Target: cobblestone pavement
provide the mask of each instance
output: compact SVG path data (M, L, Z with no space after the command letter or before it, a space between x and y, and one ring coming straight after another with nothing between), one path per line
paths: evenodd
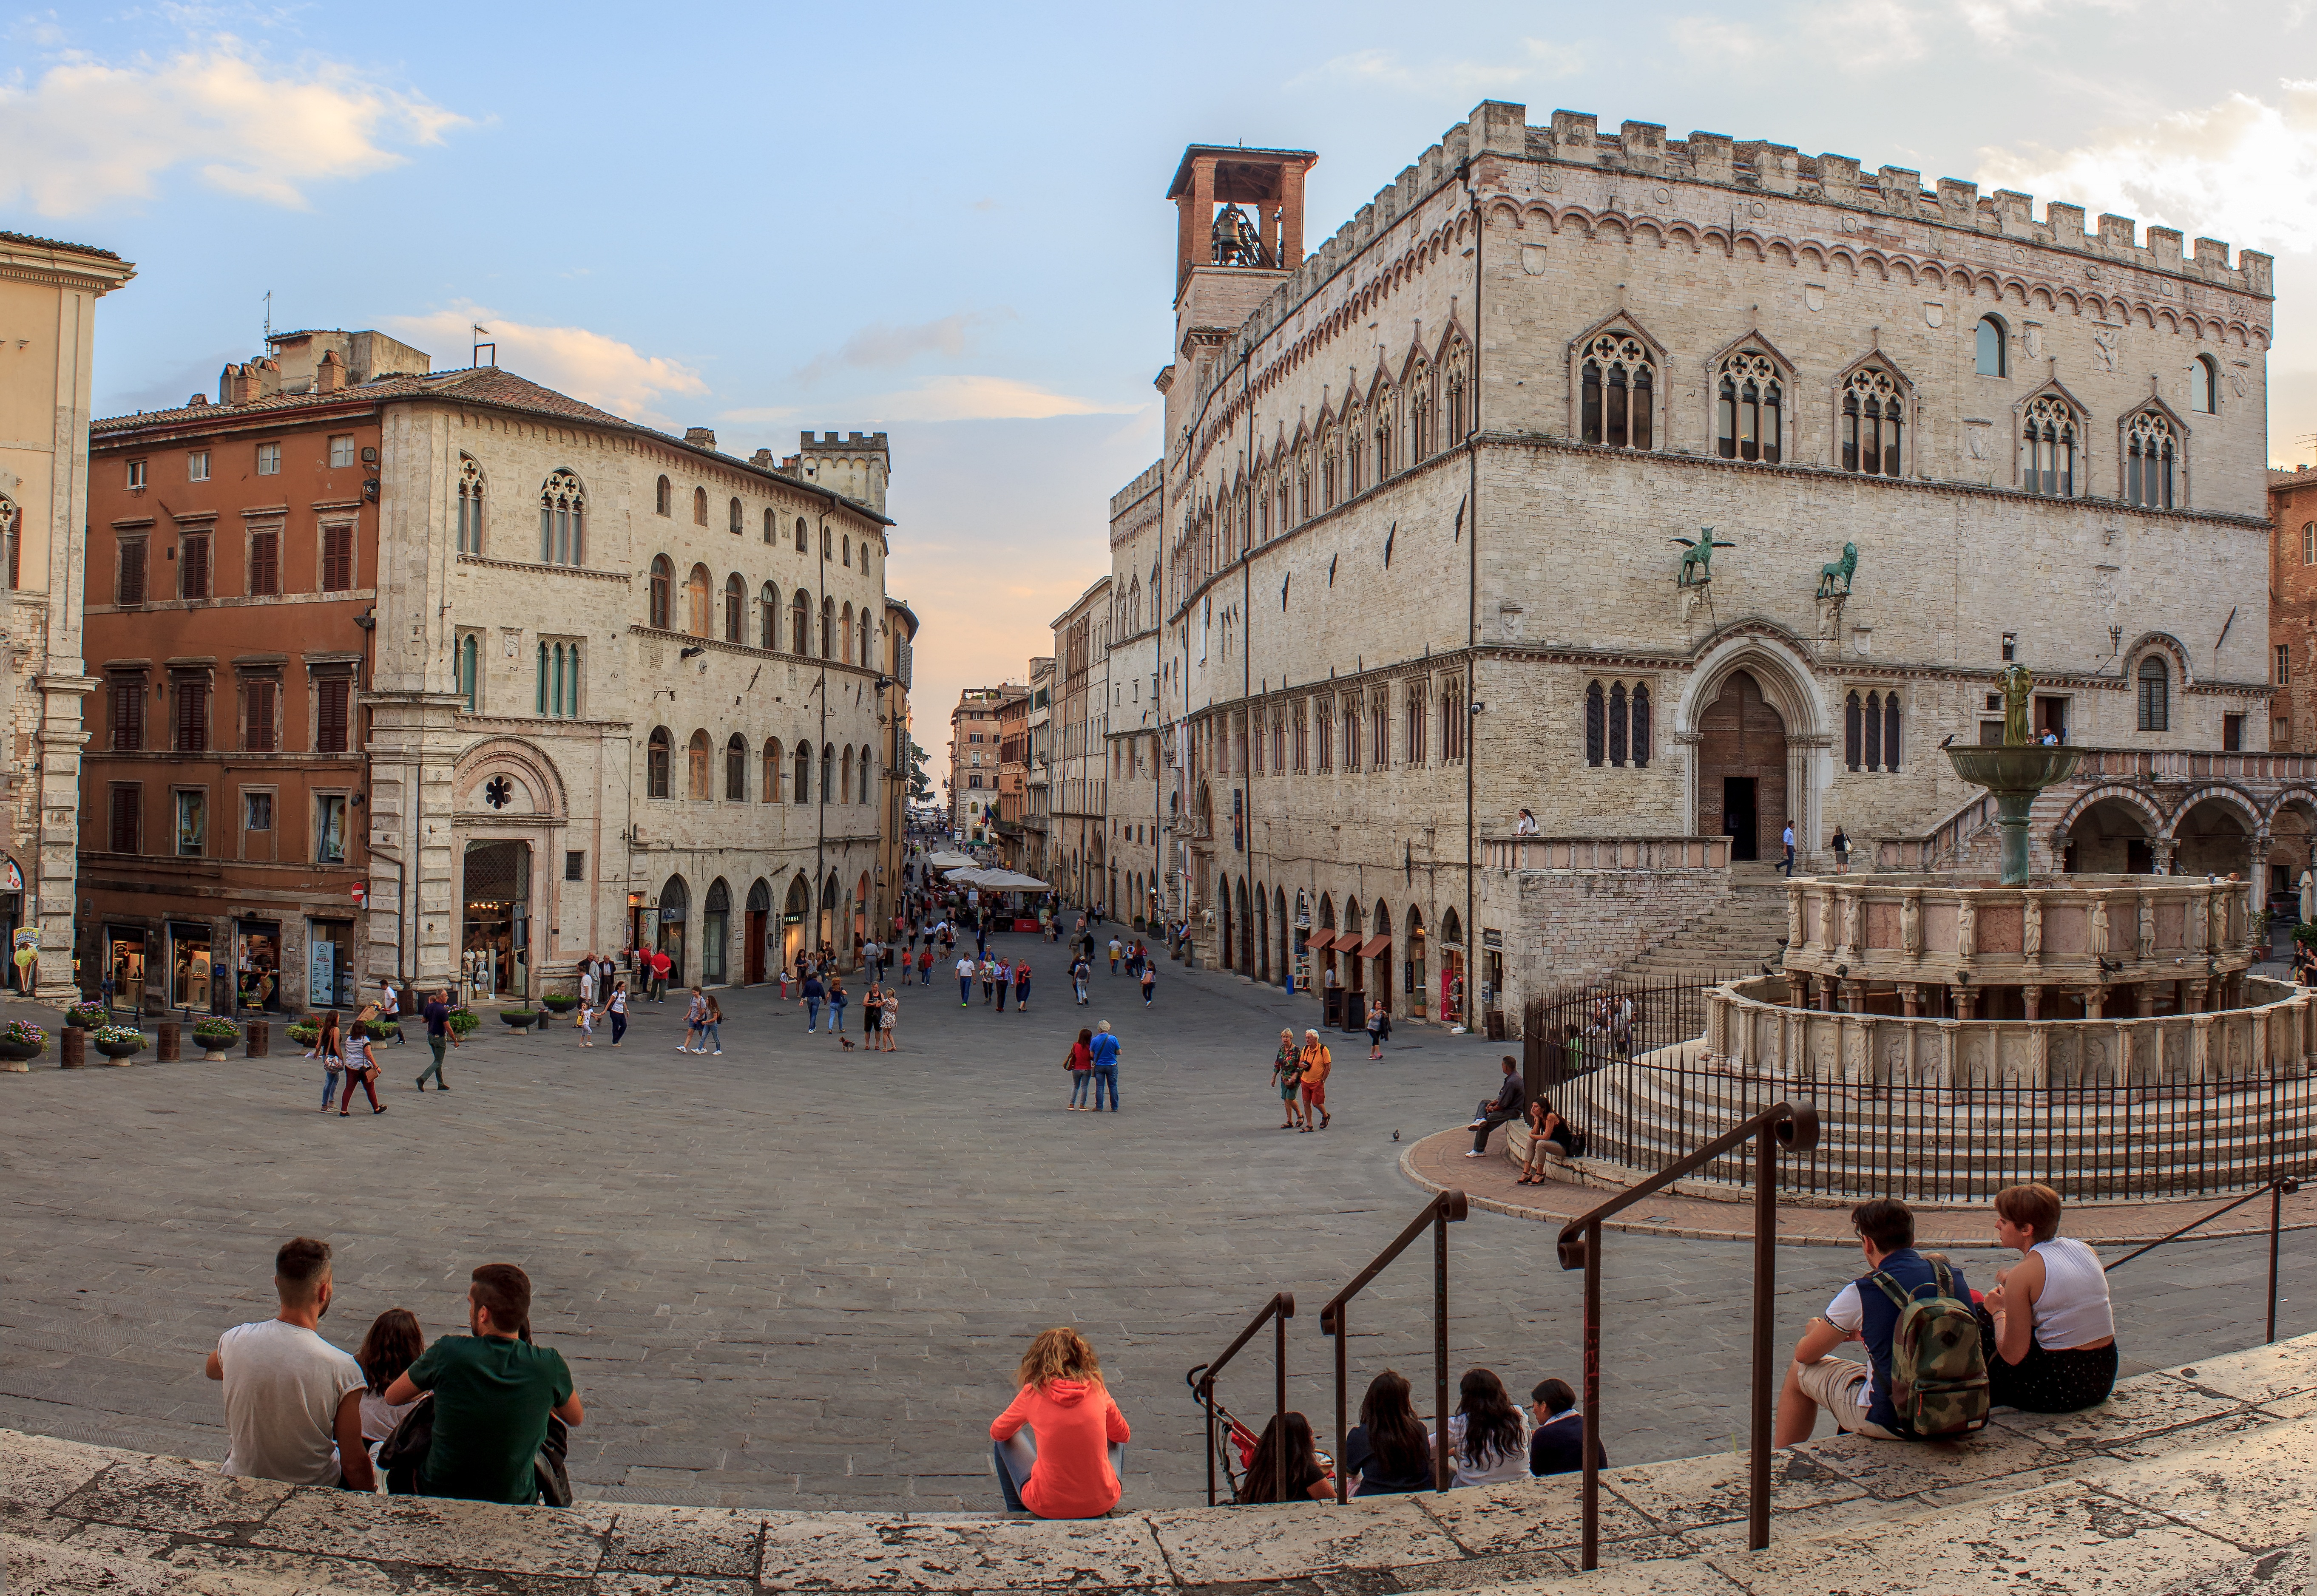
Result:
M270 1312L270 1252L290 1233L327 1235L338 1248L338 1297L326 1331L351 1349L376 1312L404 1305L434 1334L454 1326L471 1265L512 1258L538 1281L535 1332L569 1358L589 1411L571 1459L584 1495L794 1508L990 1506L987 1434L1027 1333L1070 1321L1092 1337L1135 1433L1128 1484L1138 1506L1192 1502L1203 1486L1199 1422L1182 1374L1221 1348L1271 1289L1294 1291L1290 1399L1332 1431L1331 1352L1316 1310L1421 1205L1392 1141L1438 1128L1494 1087L1496 1046L1408 1024L1376 1064L1360 1038L1341 1039L1328 1132L1280 1132L1266 1074L1279 1026L1311 1022L1313 1005L1223 976L1163 966L1156 1008L1101 971L1091 1009L1070 1004L1058 949L1011 937L1042 971L1029 1014L957 1008L954 980L908 989L896 1057L842 1051L766 990L729 993L722 1057L679 1057L680 1007L643 1009L622 1049L579 1050L568 1027L519 1039L497 1025L450 1061L451 1095L410 1090L425 1048L385 1049L389 1114L318 1117L318 1070L297 1057L0 1076L8 1203L0 1234L0 1425L193 1457L221 1457L220 1404L200 1363L222 1327ZM1606 1244L1606 1445L1619 1463L1724 1450L1744 1422L1749 1252L1739 1244L1617 1235ZM1578 1280L1553 1263L1551 1227L1480 1211L1452 1233L1451 1374L1484 1361L1520 1389L1548 1373L1578 1378ZM2118 1277L2127 1369L2176 1362L2258 1341L2264 1244L2250 1238L2172 1247ZM1388 1361L1428 1388L1430 1281L1421 1246L1368 1290L1353 1315L1353 1396ZM1121 1116L1067 1114L1062 1053L1078 1024L1111 1018L1124 1042ZM1828 1247L1779 1250L1782 1339L1848 1277L1844 1254ZM2287 1236L2281 1333L2317 1330L2308 1284L2317 1238ZM1223 1401L1259 1416L1272 1384L1267 1334L1222 1377ZM1991 1272L1991 1254L1965 1253L1974 1280Z

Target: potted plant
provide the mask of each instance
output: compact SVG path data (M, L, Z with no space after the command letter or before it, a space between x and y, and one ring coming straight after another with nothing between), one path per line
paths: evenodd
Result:
M526 1030L540 1020L539 1011L525 1009L522 1010L499 1010L499 1017L503 1022L519 1031Z
M43 1050L48 1035L42 1028L22 1020L15 1020L0 1028L0 1063L26 1065Z
M113 1062L121 1063L145 1048L150 1040L138 1027L127 1025L103 1025L90 1030L88 1039L91 1045Z
M286 1034L290 1039L302 1048L310 1048L319 1038L319 1025L310 1022L292 1022L285 1028Z
M239 1027L220 1016L208 1016L197 1022L192 1029L193 1038L202 1046L205 1062L222 1062L227 1058L225 1050L238 1039L240 1033Z
M66 1021L67 1026L93 1030L109 1023L110 1017L107 1010L100 1003L76 1003L67 1007Z
M577 1006L578 1000L574 994L547 994L540 1000L542 1006L555 1014L559 1015L568 1013Z
M463 1039L479 1027L479 1018L470 1007L462 1003L450 1010L445 1020L450 1030Z

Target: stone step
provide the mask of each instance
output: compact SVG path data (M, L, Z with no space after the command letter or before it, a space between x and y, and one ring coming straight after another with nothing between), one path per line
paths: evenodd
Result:
M1557 1594L1578 1563L1579 1476L1323 1506L1188 1507L1124 1503L1105 1520L1050 1522L997 1514L729 1510L585 1501L570 1511L370 1496L223 1476L216 1467L0 1431L0 1544L13 1591L289 1592L313 1590L552 1590L576 1596L634 1596L642 1590L1046 1593L1069 1586L1177 1596L1224 1587ZM1600 1476L1601 1570L1580 1589L1624 1596L1784 1596L1790 1592L2027 1591L2060 1596L2295 1589L2286 1561L2317 1510L2317 1336L2125 1379L2098 1409L2053 1417L1999 1409L1985 1430L1960 1442L1901 1446L1844 1436L1812 1441L1773 1458L1770 1546L1744 1552L1748 1458L1726 1454L1607 1469Z

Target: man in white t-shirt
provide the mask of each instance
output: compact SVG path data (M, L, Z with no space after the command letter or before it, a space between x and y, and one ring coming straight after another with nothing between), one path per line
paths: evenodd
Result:
M385 1023L395 1027L394 1039L398 1045L407 1046L407 1039L402 1035L398 1024L399 995L391 977L382 979L382 992L380 1006L380 1018Z
M970 1006L971 989L979 967L976 959L970 954L961 954L954 967L960 982L961 998L961 1007Z
M241 1324L225 1332L205 1362L207 1378L222 1382L229 1442L224 1474L370 1492L376 1484L362 1433L361 1399L367 1382L356 1360L319 1336L318 1326L333 1297L331 1249L326 1242L299 1236L282 1245L275 1257L275 1281L281 1311L271 1320Z

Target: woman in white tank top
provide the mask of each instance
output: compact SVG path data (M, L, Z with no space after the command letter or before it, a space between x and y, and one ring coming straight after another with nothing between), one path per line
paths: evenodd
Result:
M2039 1413L2075 1412L2106 1400L2119 1366L2110 1299L2098 1256L2086 1243L2056 1235L2062 1201L2050 1187L2038 1184L2005 1188L1995 1198L1998 1244L2021 1252L2022 1262L2000 1272L1979 1311L1987 1344L1991 1401L1998 1404Z

